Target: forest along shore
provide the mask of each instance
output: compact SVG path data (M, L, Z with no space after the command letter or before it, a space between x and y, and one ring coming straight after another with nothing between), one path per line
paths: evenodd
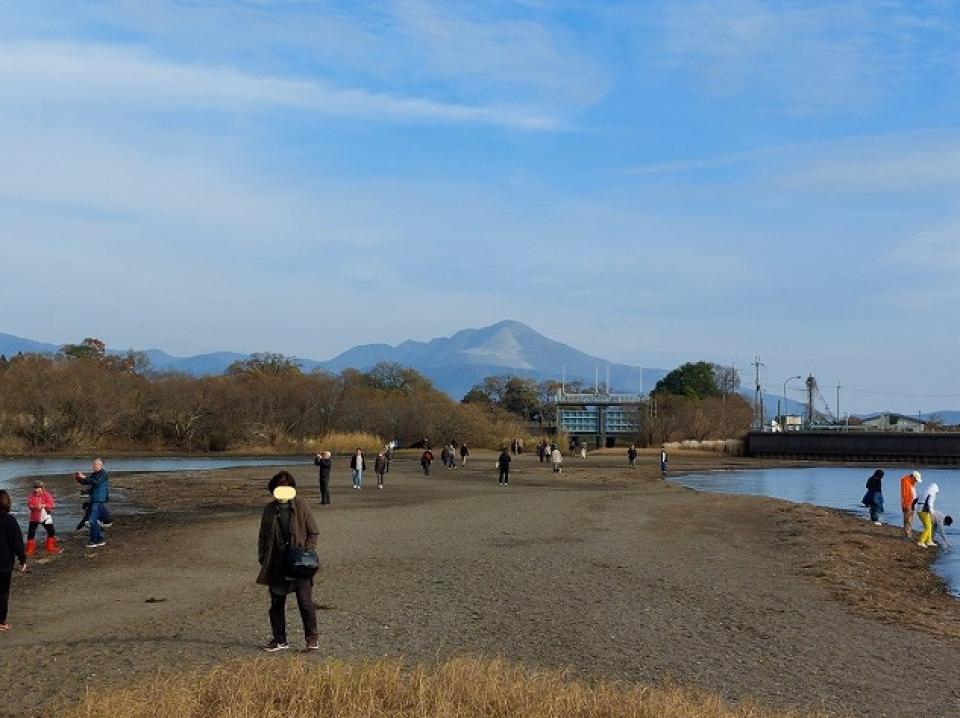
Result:
M319 518L321 569L314 598L320 607L321 657L403 656L414 662L461 654L499 655L536 666L570 667L581 675L704 688L734 700L753 698L774 707L823 707L836 714L892 716L920 711L932 715L960 714L960 686L943 673L960 660L960 603L945 594L942 584L890 526L881 529L837 512L768 499L698 493L662 481L655 457L644 454L641 468L631 472L620 455L595 455L582 462L569 457L559 478L529 454L515 458L509 487L497 486L493 453L476 451L465 469L436 468L425 479L412 453L403 452L392 467L384 490L351 491L345 457L335 461L332 506L321 508L313 466L289 466ZM14 580L9 632L0 636L0 675L43 678L44 692L9 691L0 706L0 715L36 713L46 701L71 700L88 687L122 683L160 670L173 672L255 654L268 637L266 589L255 585L257 528L270 468L118 476L116 486L129 492L142 515L119 518L104 549L84 550L80 535L68 536L63 556L34 561L31 572ZM678 452L670 457L673 471L755 467L750 460ZM295 648L303 639L292 631Z

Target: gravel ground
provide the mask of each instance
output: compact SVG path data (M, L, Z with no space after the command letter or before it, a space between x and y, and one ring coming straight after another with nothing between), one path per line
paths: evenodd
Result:
M654 683L669 681L714 691L734 701L749 697L776 707L823 707L839 715L960 715L960 682L951 677L960 657L960 607L891 533L872 540L863 522L831 512L769 500L696 493L661 481L652 455L632 472L620 456L593 456L584 462L569 459L559 479L530 456L516 458L509 488L497 486L493 453L475 452L467 469L434 468L430 479L420 473L412 453L396 460L382 492L369 475L363 491L352 491L344 459L338 459L331 506L320 506L313 466L291 466L321 525L321 562L314 595L319 608L322 656L402 656L414 662L461 654L498 655L535 665L567 667L581 675ZM266 588L255 585L257 529L269 470L246 469L118 477L147 513L119 518L104 549L84 550L80 535L68 538L63 556L35 561L29 574L14 577L9 633L0 634L0 672L5 688L0 715L37 715L49 701L69 700L85 689L256 654L269 637ZM675 455L671 467L695 470L750 461ZM293 600L287 609L293 646L304 645ZM897 565L893 573L875 569L886 561Z

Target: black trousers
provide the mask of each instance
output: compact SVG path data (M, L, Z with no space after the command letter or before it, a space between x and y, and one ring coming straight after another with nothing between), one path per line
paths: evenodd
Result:
M12 572L0 572L0 624L5 624L7 619L10 585L11 587Z
M318 638L316 609L313 602L312 595L313 584L311 579L302 579L294 581L294 591L304 630L306 641ZM274 639L282 643L287 643L285 606L287 595L283 594L278 595L270 588L271 605L269 611L269 616Z
M320 478L321 504L331 504L329 489L329 477Z
M377 472L378 481L378 485L383 485L384 481L384 472Z
M505 468L501 467L499 473L499 483L503 484L507 484L508 482L509 468Z
M32 540L35 538L38 526L41 526L40 522L29 522L28 527L28 540ZM46 524L42 524L49 538L55 538L55 531L53 523L51 522Z

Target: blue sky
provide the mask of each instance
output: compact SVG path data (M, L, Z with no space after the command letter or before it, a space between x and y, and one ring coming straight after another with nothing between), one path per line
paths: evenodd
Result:
M477 2L131 1L74 2L0 0L0 243L0 330L51 342L96 335L114 346L159 347L180 355L216 349L271 350L323 359L359 343L429 338L514 317L555 338L611 360L666 368L702 357L744 367L758 354L766 365L762 383L779 392L785 377L813 372L824 386L844 384L841 411L887 407L911 412L960 406L956 309L960 291L960 9L948 1L874 2L576 2L529 0Z

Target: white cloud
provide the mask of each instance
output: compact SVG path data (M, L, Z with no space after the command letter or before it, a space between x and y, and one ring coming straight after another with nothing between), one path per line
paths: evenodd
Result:
M0 56L0 98L8 102L53 105L95 105L132 110L154 108L203 109L252 112L264 109L282 109L348 117L361 117L368 121L411 120L430 122L490 124L522 129L553 129L559 124L554 118L523 108L477 106L377 93L358 88L342 88L314 80L252 75L231 68L174 63L160 59L141 49L104 45L44 42L17 42L7 44Z

